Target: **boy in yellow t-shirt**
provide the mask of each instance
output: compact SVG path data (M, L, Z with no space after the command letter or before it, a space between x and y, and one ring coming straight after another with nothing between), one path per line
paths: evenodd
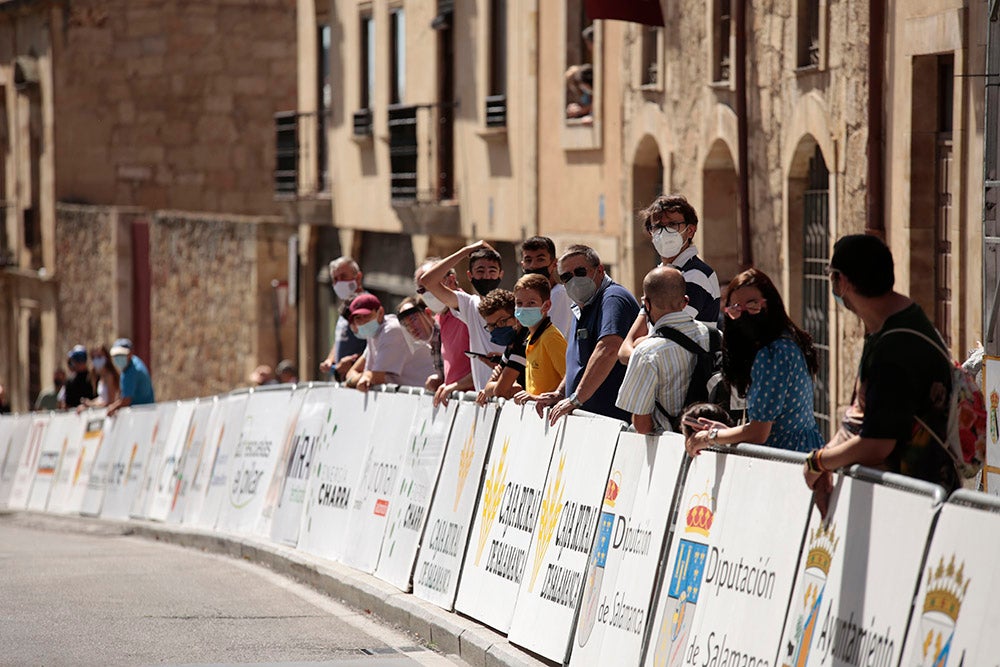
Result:
M529 332L526 344L526 388L514 396L515 402L519 404L535 400L539 394L556 390L565 376L567 343L564 335L551 323L548 314L551 304L551 288L548 280L540 274L526 274L515 283L515 317Z

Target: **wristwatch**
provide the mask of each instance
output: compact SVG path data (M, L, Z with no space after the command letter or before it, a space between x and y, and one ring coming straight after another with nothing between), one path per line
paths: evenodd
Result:
M719 432L719 427L715 427L710 429L708 433L708 439L710 443L715 444L717 440Z
M569 396L567 400L569 400L574 406L578 408L583 408L583 403L578 399L576 391Z

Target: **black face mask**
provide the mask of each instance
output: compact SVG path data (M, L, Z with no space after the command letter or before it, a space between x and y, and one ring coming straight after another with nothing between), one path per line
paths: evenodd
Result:
M766 311L753 315L744 312L738 319L727 322L727 326L732 326L742 332L751 341L758 342L762 340L767 332L767 328Z
M480 279L472 278L471 283L474 288L480 295L485 296L490 292L499 287L501 280L500 278L490 279Z
M551 279L550 276L550 270L548 266L544 266L537 268L524 270L525 275L533 274L537 274L541 275L547 279Z

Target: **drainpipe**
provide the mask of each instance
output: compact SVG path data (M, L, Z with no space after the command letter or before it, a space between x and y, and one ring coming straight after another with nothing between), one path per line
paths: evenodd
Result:
M884 102L886 8L884 0L871 0L869 7L869 18L870 26L868 70L869 90L867 115L868 125L868 135L866 151L867 163L866 220L865 233L885 240L884 200L884 157L883 144L884 122L883 114Z
M747 95L746 48L746 15L749 8L750 0L738 0L734 3L735 45L734 69L735 83L735 97L738 139L738 192L737 199L739 210L739 235L738 260L741 272L753 266L751 238L748 154Z

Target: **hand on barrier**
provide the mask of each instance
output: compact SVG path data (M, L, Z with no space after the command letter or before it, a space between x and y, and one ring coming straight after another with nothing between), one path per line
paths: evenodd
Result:
M355 388L359 391L366 392L371 388L371 376L369 372L365 372L358 381Z
M359 356L358 354L353 354L341 358L336 364L335 368L337 377L340 378L345 378L348 372L357 360ZM329 368L323 371L325 372L329 372ZM322 364L320 369L323 370Z
M433 399L433 407L443 406L447 406L452 393L456 387L456 383L451 383L449 384L441 384L435 391Z
M518 405L523 405L528 402L535 401L539 398L529 393L525 390L523 390L518 392L514 395L512 400Z
M328 374L334 366L334 360L331 358L327 358L319 364L320 371L324 374Z
M539 417L543 417L544 409L555 404L561 399L562 395L558 392L552 391L554 392L546 392L535 397L536 406L536 411Z
M568 397L559 401L552 409L549 414L549 422L550 426L554 425L561 417L571 414L577 407Z
M436 392L440 387L444 385L443 379L435 373L429 376L425 382L424 389L429 392Z
M833 476L831 472L812 473L805 471L806 482L813 491L813 497L815 505L820 512L822 518L826 518L833 489Z

